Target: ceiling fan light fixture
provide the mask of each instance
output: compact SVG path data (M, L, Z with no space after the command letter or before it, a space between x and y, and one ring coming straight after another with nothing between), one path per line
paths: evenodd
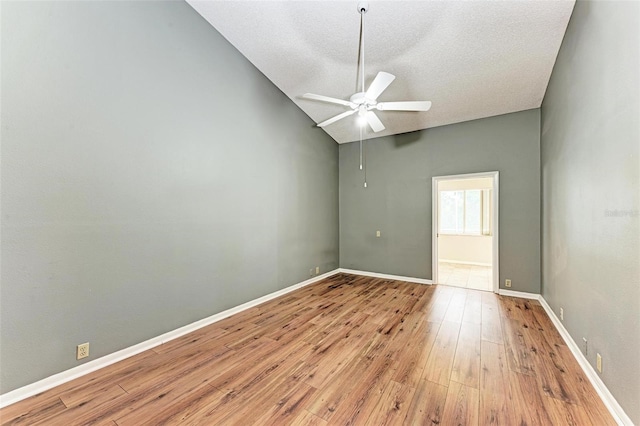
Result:
M364 32L365 21L364 16L369 11L369 3L361 0L356 7L361 16L360 35L360 45L358 59L359 78L362 90L354 94L347 100L309 93L305 93L302 97L307 99L342 105L352 109L319 123L317 127L324 127L334 123L350 115L357 113L356 122L362 128L368 124L372 131L376 133L383 131L385 127L378 117L372 110L383 111L428 111L432 103L428 101L408 101L378 102L378 98L390 85L397 78L392 74L382 71L378 72L369 86L365 91Z

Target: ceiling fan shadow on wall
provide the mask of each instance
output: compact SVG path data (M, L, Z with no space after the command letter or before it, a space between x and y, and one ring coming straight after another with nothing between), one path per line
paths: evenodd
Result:
M358 61L361 73L361 91L352 95L348 101L342 99L309 93L305 93L302 98L347 106L350 109L317 124L318 127L325 127L351 115L358 114L358 123L361 127L367 125L375 132L381 132L385 127L374 111L428 111L431 107L431 101L411 101L377 102L378 98L390 85L396 77L389 73L380 71L365 92L364 83L364 16L369 7L367 2L359 2L357 8L361 16L360 37L360 48Z

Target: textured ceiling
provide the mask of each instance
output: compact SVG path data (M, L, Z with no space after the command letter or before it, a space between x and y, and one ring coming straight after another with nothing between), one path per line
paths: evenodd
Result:
M406 112L376 111L387 130L374 134L368 129L366 138L406 132L540 107L574 4L573 0L539 1L508 1L370 1L365 23L365 79L367 87L379 70L393 73L397 78L377 101L430 100L434 104L429 112ZM263 73L317 123L345 111L345 107L299 98L308 92L345 99L356 92L357 65L360 17L356 1L208 1L186 0ZM353 115L323 129L339 143L357 140L360 134Z

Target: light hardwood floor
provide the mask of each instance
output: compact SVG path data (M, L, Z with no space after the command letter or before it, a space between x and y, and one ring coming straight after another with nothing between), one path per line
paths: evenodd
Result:
M492 293L444 286L433 286L339 274L233 316L158 347L0 410L2 424L96 425L171 425L257 424L342 425L351 424L530 425L611 425L615 423L538 302L499 296Z

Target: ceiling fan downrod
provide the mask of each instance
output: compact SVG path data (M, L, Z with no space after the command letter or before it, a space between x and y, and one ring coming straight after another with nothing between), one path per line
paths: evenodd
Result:
M365 91L364 72L364 16L368 10L369 6L368 2L359 2L357 8L358 12L361 16L360 37L360 47L359 51L360 57L361 82L362 93L366 92Z

